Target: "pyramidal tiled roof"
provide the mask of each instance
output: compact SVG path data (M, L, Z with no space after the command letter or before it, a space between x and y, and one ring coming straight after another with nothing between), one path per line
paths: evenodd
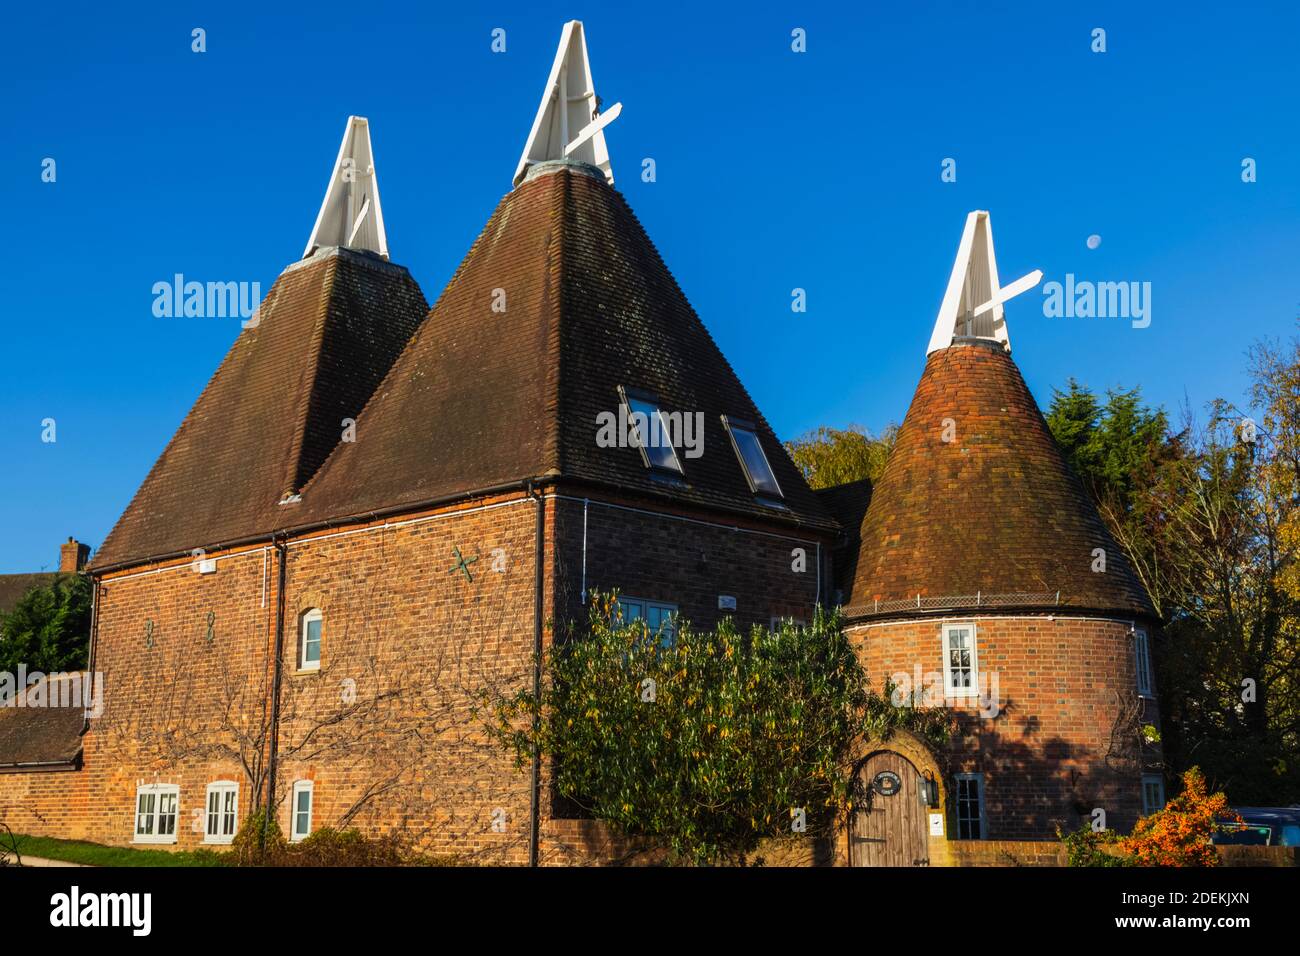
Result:
M343 419L356 417L426 313L428 303L407 270L371 253L328 247L284 270L257 311L257 324L243 330L97 554L91 569L100 569L212 547L270 533L291 518L292 507L278 505L283 497L299 492L343 436Z
M298 511L302 524L398 509L533 478L558 477L706 507L831 529L835 522L815 498L684 296L627 203L596 168L568 160L535 165L522 183L504 197L418 332L358 419L356 443L340 445L306 487ZM684 481L667 483L648 472L636 447L597 447L597 415L619 409L619 386L654 391L665 411L703 412L703 456L683 459ZM761 505L752 494L720 417L724 414L753 421L789 508L780 510Z
M942 607L945 599L974 598L1003 606L1055 604L1058 590L1060 606L1143 615L1154 614L1146 594L1082 486L1065 461L1009 352L998 341L959 338L954 344L931 353L883 474L875 485L860 530L857 559L845 599L851 617L874 613L877 603L911 601L921 594L926 609ZM1096 548L1105 550L1106 571L1092 571Z

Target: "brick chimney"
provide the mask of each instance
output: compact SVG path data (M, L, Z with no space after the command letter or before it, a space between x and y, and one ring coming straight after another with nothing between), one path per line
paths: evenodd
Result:
M85 566L89 555L90 549L88 545L79 542L70 536L67 542L60 546L60 573L75 573L81 571Z

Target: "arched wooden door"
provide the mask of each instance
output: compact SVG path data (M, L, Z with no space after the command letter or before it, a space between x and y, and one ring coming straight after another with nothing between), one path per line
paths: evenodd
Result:
M914 765L900 754L886 751L871 755L858 770L863 794L869 794L869 807L860 808L855 814L850 835L852 865L857 866L928 866L928 807L924 799L920 775Z

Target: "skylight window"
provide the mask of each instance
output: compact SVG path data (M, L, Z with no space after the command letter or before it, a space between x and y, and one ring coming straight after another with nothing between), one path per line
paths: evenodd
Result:
M673 431L656 398L648 393L621 388L620 392L633 424L632 433L647 467L680 475L683 470L673 444Z
M728 432L750 488L756 495L777 499L784 497L762 447L755 427L752 423L722 415L723 422Z

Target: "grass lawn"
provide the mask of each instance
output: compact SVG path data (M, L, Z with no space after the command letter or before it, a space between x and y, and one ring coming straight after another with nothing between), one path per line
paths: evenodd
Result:
M18 851L22 856L40 857L53 860L109 867L162 867L223 866L222 855L208 850L171 852L163 850L113 847L87 842L15 834ZM0 854L9 849L7 835L0 833ZM12 853L7 854L12 863Z

